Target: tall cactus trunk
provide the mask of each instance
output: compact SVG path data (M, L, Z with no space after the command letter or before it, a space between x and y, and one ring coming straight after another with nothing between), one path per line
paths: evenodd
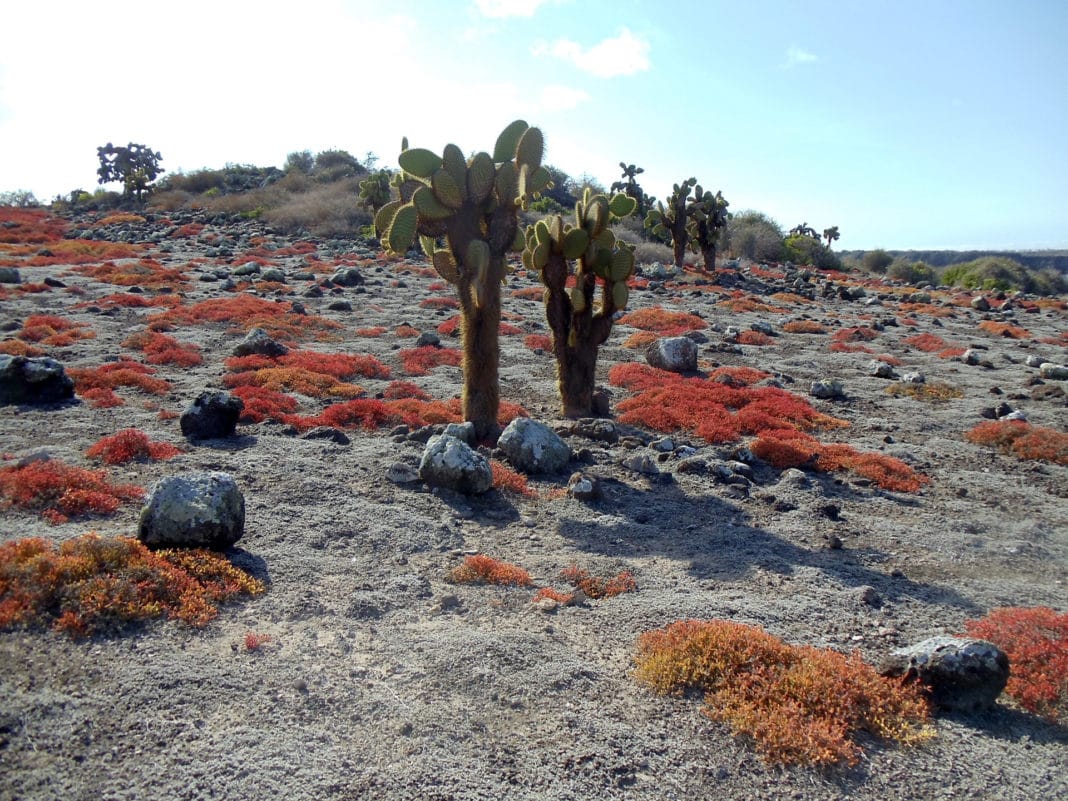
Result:
M461 328L463 359L462 413L465 420L474 424L476 438L480 440L495 440L500 432L498 421L499 403L499 363L500 359L499 332L501 314L499 286L505 270L504 259L491 262L487 278L488 288L481 307L474 302L469 286L461 293L463 309Z
M557 361L558 387L562 403L562 415L568 418L594 417L594 400L595 376L598 353L598 345L588 340L580 340L576 347L558 347L555 354Z
M704 271L711 272L715 270L715 264L717 249L715 244L701 246L702 255L704 262Z

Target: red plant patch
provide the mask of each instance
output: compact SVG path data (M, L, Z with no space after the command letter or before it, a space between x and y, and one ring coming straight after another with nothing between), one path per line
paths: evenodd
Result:
M112 391L118 387L132 387L147 393L157 395L166 395L172 388L168 382L153 377L155 369L143 364L129 360L121 360L117 362L108 363L96 368L67 368L67 374L74 381L76 393L96 407L122 405L122 400Z
M637 590L637 584L631 571L623 571L614 577L608 578L593 576L587 571L574 564L560 572L560 577L582 591L588 597L594 599L606 598Z
M503 586L530 586L533 582L527 571L513 564L501 561L482 554L467 556L462 565L452 570L449 575L450 580L457 583L486 583Z
M1027 710L1044 716L1054 721L1068 717L1068 613L1059 614L1047 607L1025 608L997 608L981 619L965 621L965 630L969 636L981 638L993 643L1007 654L1012 670L1005 691Z
M419 330L408 324L402 324L395 329L394 332L395 336L402 338L414 338L418 337L420 333Z
M1020 420L992 421L981 423L966 432L964 438L973 443L996 448L1003 453L1027 460L1043 461L1061 465L1068 465L1068 434L1051 428L1036 426Z
M544 298L545 288L540 286L533 286L515 290L510 293L512 297L519 299L541 302Z
M111 484L104 470L87 470L49 459L34 461L24 465L0 468L0 508L11 507L38 511L51 523L63 523L73 516L109 514L117 510L122 503L139 500L144 494L142 487L126 484Z
M396 380L391 382L386 388L383 394L383 398L389 400L396 400L404 398L408 398L423 401L431 401L431 396L415 383L410 381Z
M492 484L496 489L513 493L526 497L537 497L537 492L529 487L527 477L497 460L491 458L490 463L493 479Z
M851 343L872 341L878 336L878 332L871 328L865 327L851 327L837 330L832 336L832 342L837 343Z
M68 224L65 220L51 215L47 211L36 209L26 209L10 206L0 206L0 244L41 245L61 241Z
M202 301L192 306L182 306L149 316L148 321L150 330L161 331L170 330L175 327L203 323L228 323L238 332L257 327L262 328L274 338L289 341L300 341L310 338L327 338L340 328L340 324L318 315L295 313L288 302L276 302L246 294L229 298L214 298Z
M220 555L203 549L151 551L137 540L121 537L104 539L91 532L56 546L39 537L0 544L0 629L47 626L75 637L119 630L128 623L166 616L197 628L205 625L218 614L217 604L240 595L256 595L265 591L263 584L237 568Z
M357 329L354 334L357 336L375 338L379 337L388 330L386 327L380 326L373 327L369 327Z
M453 315L438 325L436 329L440 335L452 337L457 334L461 320L460 315Z
M0 340L0 353L13 356L24 356L29 358L43 356L45 351L28 344L19 339Z
M1033 338L1033 334L1028 330L1018 326L1008 323L989 320L979 321L978 328L991 335L1005 338L1018 339L1028 339Z
M24 322L22 328L16 336L25 342L35 343L55 347L66 347L77 341L95 338L96 334L85 324L75 322L65 318L53 315L30 315Z
M707 322L698 316L682 312L669 311L659 307L652 307L634 311L623 316L618 322L623 325L627 325L647 331L655 332L663 336L674 336L683 334L689 331L698 330L707 328Z
M529 334L524 337L524 345L531 350L539 350L551 352L553 348L553 341L552 336L544 334Z
M562 593L550 587L544 587L539 589L531 599L531 603L536 603L546 599L550 599L560 604L566 605L571 604L574 600L574 593Z
M459 308L459 301L454 297L433 296L433 297L424 298L419 304L420 308L435 309L455 309Z
M190 343L183 343L166 334L149 331L144 331L129 336L122 343L122 347L142 351L145 355L147 362L158 365L171 364L181 367L193 367L203 363L203 358L197 345Z
M331 397L354 398L364 394L364 389L357 385L339 381L330 375L296 367L283 367L279 366L226 374L223 378L223 384L230 389L245 386L253 386L280 392L295 392L311 397Z
M403 349L399 353L405 373L409 375L425 375L432 369L443 365L452 366L458 366L462 363L463 355L459 349L430 346L425 346L411 349Z
M942 338L934 334L925 332L908 337L903 340L903 343L921 351L935 353L942 351L951 346Z
M86 451L86 456L90 458L99 458L105 464L112 465L123 464L135 459L158 460L166 460L183 453L180 449L168 443L152 441L145 433L135 428L129 428L118 431L113 435L101 438Z
M784 323L782 327L784 331L788 333L805 334L822 334L827 332L826 327L819 323L811 320L797 320Z
M240 422L247 423L258 423L268 420L282 421L286 416L295 412L299 405L297 399L280 391L252 385L245 385L232 388L232 394L241 399L244 405L240 418Z
M737 337L738 344L753 346L767 346L775 344L774 338L765 333L754 330L746 330L739 333Z

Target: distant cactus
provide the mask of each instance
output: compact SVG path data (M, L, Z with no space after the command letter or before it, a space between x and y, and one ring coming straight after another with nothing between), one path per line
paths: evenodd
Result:
M692 176L681 184L675 184L667 205L658 202L656 210L651 208L643 224L655 236L665 241L671 240L675 266L682 269L686 248L703 256L706 270L714 269L717 244L730 218L726 210L729 205L720 192L714 194L704 190ZM689 196L692 188L695 196Z
M619 165L622 171L621 180L614 182L609 189L612 193L622 192L635 199L637 203L636 213L642 218L657 199L646 194L636 179L637 175L643 173L644 169L621 161Z
M619 192L610 198L587 189L575 209L575 225L565 224L560 215L544 219L526 229L523 262L528 271L537 272L546 286L545 299L547 319L553 335L553 352L557 362L558 382L563 414L568 417L586 417L594 414L593 396L598 348L610 334L615 312L626 307L629 291L626 283L634 268L633 248L615 238L608 226L611 220L632 214L637 206L635 199ZM599 279L602 285L601 301L596 304L594 296ZM565 284L573 274L576 286L569 289Z
M391 200L392 174L388 171L383 169L374 173L359 183L359 193L358 204L366 208L370 208L375 214Z
M422 148L409 149L404 141L399 159L402 172L399 183L400 198L384 205L374 219L383 244L389 252L403 254L413 243L417 234L429 260L442 278L456 285L461 306L464 380L462 399L464 419L474 424L476 436L482 439L496 437L499 402L498 368L499 362L500 288L506 272L506 253L522 249L525 241L518 226L517 212L550 185L550 174L542 164L544 145L541 131L518 119L501 132L492 155L481 151L466 161L459 146L447 144L441 156ZM437 245L440 237L445 238L445 247Z

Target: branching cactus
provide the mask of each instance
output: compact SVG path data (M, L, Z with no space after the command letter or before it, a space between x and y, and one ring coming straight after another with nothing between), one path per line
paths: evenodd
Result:
M499 135L492 155L481 151L467 161L458 146L449 143L440 156L428 149L409 149L405 140L398 160L403 172L399 184L400 199L384 205L374 221L387 252L404 254L418 236L428 258L440 276L456 286L461 306L464 380L462 398L464 419L473 423L479 439L492 439L498 434L500 289L507 269L506 253L521 250L525 242L517 220L518 210L550 185L550 174L542 164L544 145L541 131L518 119Z
M545 296L547 320L553 335L553 351L557 362L558 382L563 414L568 417L585 417L594 415L595 370L599 346L606 341L611 331L615 312L624 309L628 301L627 281L634 269L633 247L615 239L608 227L610 220L632 214L637 206L636 200L622 193L609 197L602 194L593 194L588 187L575 208L575 225L565 224L560 215L544 219L526 229L523 262L528 271L537 271L546 287ZM594 296L599 282L602 290L598 302ZM573 287L566 286L571 275L575 278Z
M686 212L688 218L687 229L691 250L702 254L706 271L714 270L717 245L729 219L727 208L729 204L719 191L714 195L697 184L694 194L687 205Z
M677 268L682 268L689 239L687 228L687 202L691 190L696 184L696 179L691 177L680 185L675 183L666 207L662 202L657 202L657 208L650 210L643 224L655 236L666 241L670 239L673 250L674 263Z
M358 204L371 209L375 214L391 200L391 174L385 170L379 170L359 183L359 191Z

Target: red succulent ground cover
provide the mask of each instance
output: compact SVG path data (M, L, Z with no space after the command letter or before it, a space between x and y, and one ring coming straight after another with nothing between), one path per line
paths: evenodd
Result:
M138 541L130 538L102 538L92 532L57 545L40 538L28 538L0 544L0 629L47 626L76 638L118 630L129 623L166 616L197 628L205 625L218 614L217 604L240 595L258 595L266 589L263 584L235 567L221 555L201 549L151 551Z
M1026 709L1055 721L1068 718L1068 613L1058 613L1047 607L1024 608L1012 607L995 609L981 619L967 621L964 628L967 634L993 643L1005 652L1009 659L1012 671L1005 691Z
M228 323L239 332L256 327L262 328L274 338L286 341L301 341L311 338L326 339L342 326L320 315L295 313L289 303L271 301L245 294L229 298L214 298L202 301L191 306L181 306L149 316L147 320L149 329L155 331L167 331L182 326L203 323Z
M658 307L652 307L633 311L620 318L619 324L654 332L662 336L675 336L683 334L689 331L705 329L708 325L706 321L700 317L688 313L668 310Z
M425 375L432 369L443 365L452 366L458 366L462 363L463 355L459 349L433 346L423 346L418 348L402 349L399 353L404 372L411 376Z
M67 522L70 517L85 515L105 515L115 511L124 503L140 500L145 491L136 485L111 483L104 470L88 470L50 459L0 468L0 508L11 507L37 511L51 523Z
M204 362L198 345L190 343L183 343L166 334L150 331L144 331L129 336L121 343L123 347L144 352L147 362L157 365L172 364L181 367L194 367Z
M125 402L113 391L119 387L132 387L147 393L157 395L166 395L171 389L171 385L166 381L154 377L155 369L135 361L123 359L117 362L108 363L96 368L68 368L66 372L74 382L76 393L96 408L102 408L121 405Z
M528 571L513 564L501 561L483 554L477 554L465 558L463 564L451 571L448 577L455 583L486 583L503 586L529 586L533 583Z
M1061 465L1068 465L1068 434L1048 427L1036 426L1021 420L1005 420L980 423L965 433L965 439L973 443L996 448L1003 453L1027 460L1043 461Z
M599 599L612 597L637 590L637 583L631 571L624 571L613 577L599 577L591 574L584 569L573 564L560 572L560 577L576 588L582 590L587 597L594 599Z
M98 458L105 464L112 465L123 464L136 459L157 460L166 460L183 453L180 449L168 443L153 441L143 432L135 428L128 428L102 438L92 445L85 453L88 458Z
M61 241L69 225L66 221L40 209L27 209L10 206L0 206L0 245L41 245Z

